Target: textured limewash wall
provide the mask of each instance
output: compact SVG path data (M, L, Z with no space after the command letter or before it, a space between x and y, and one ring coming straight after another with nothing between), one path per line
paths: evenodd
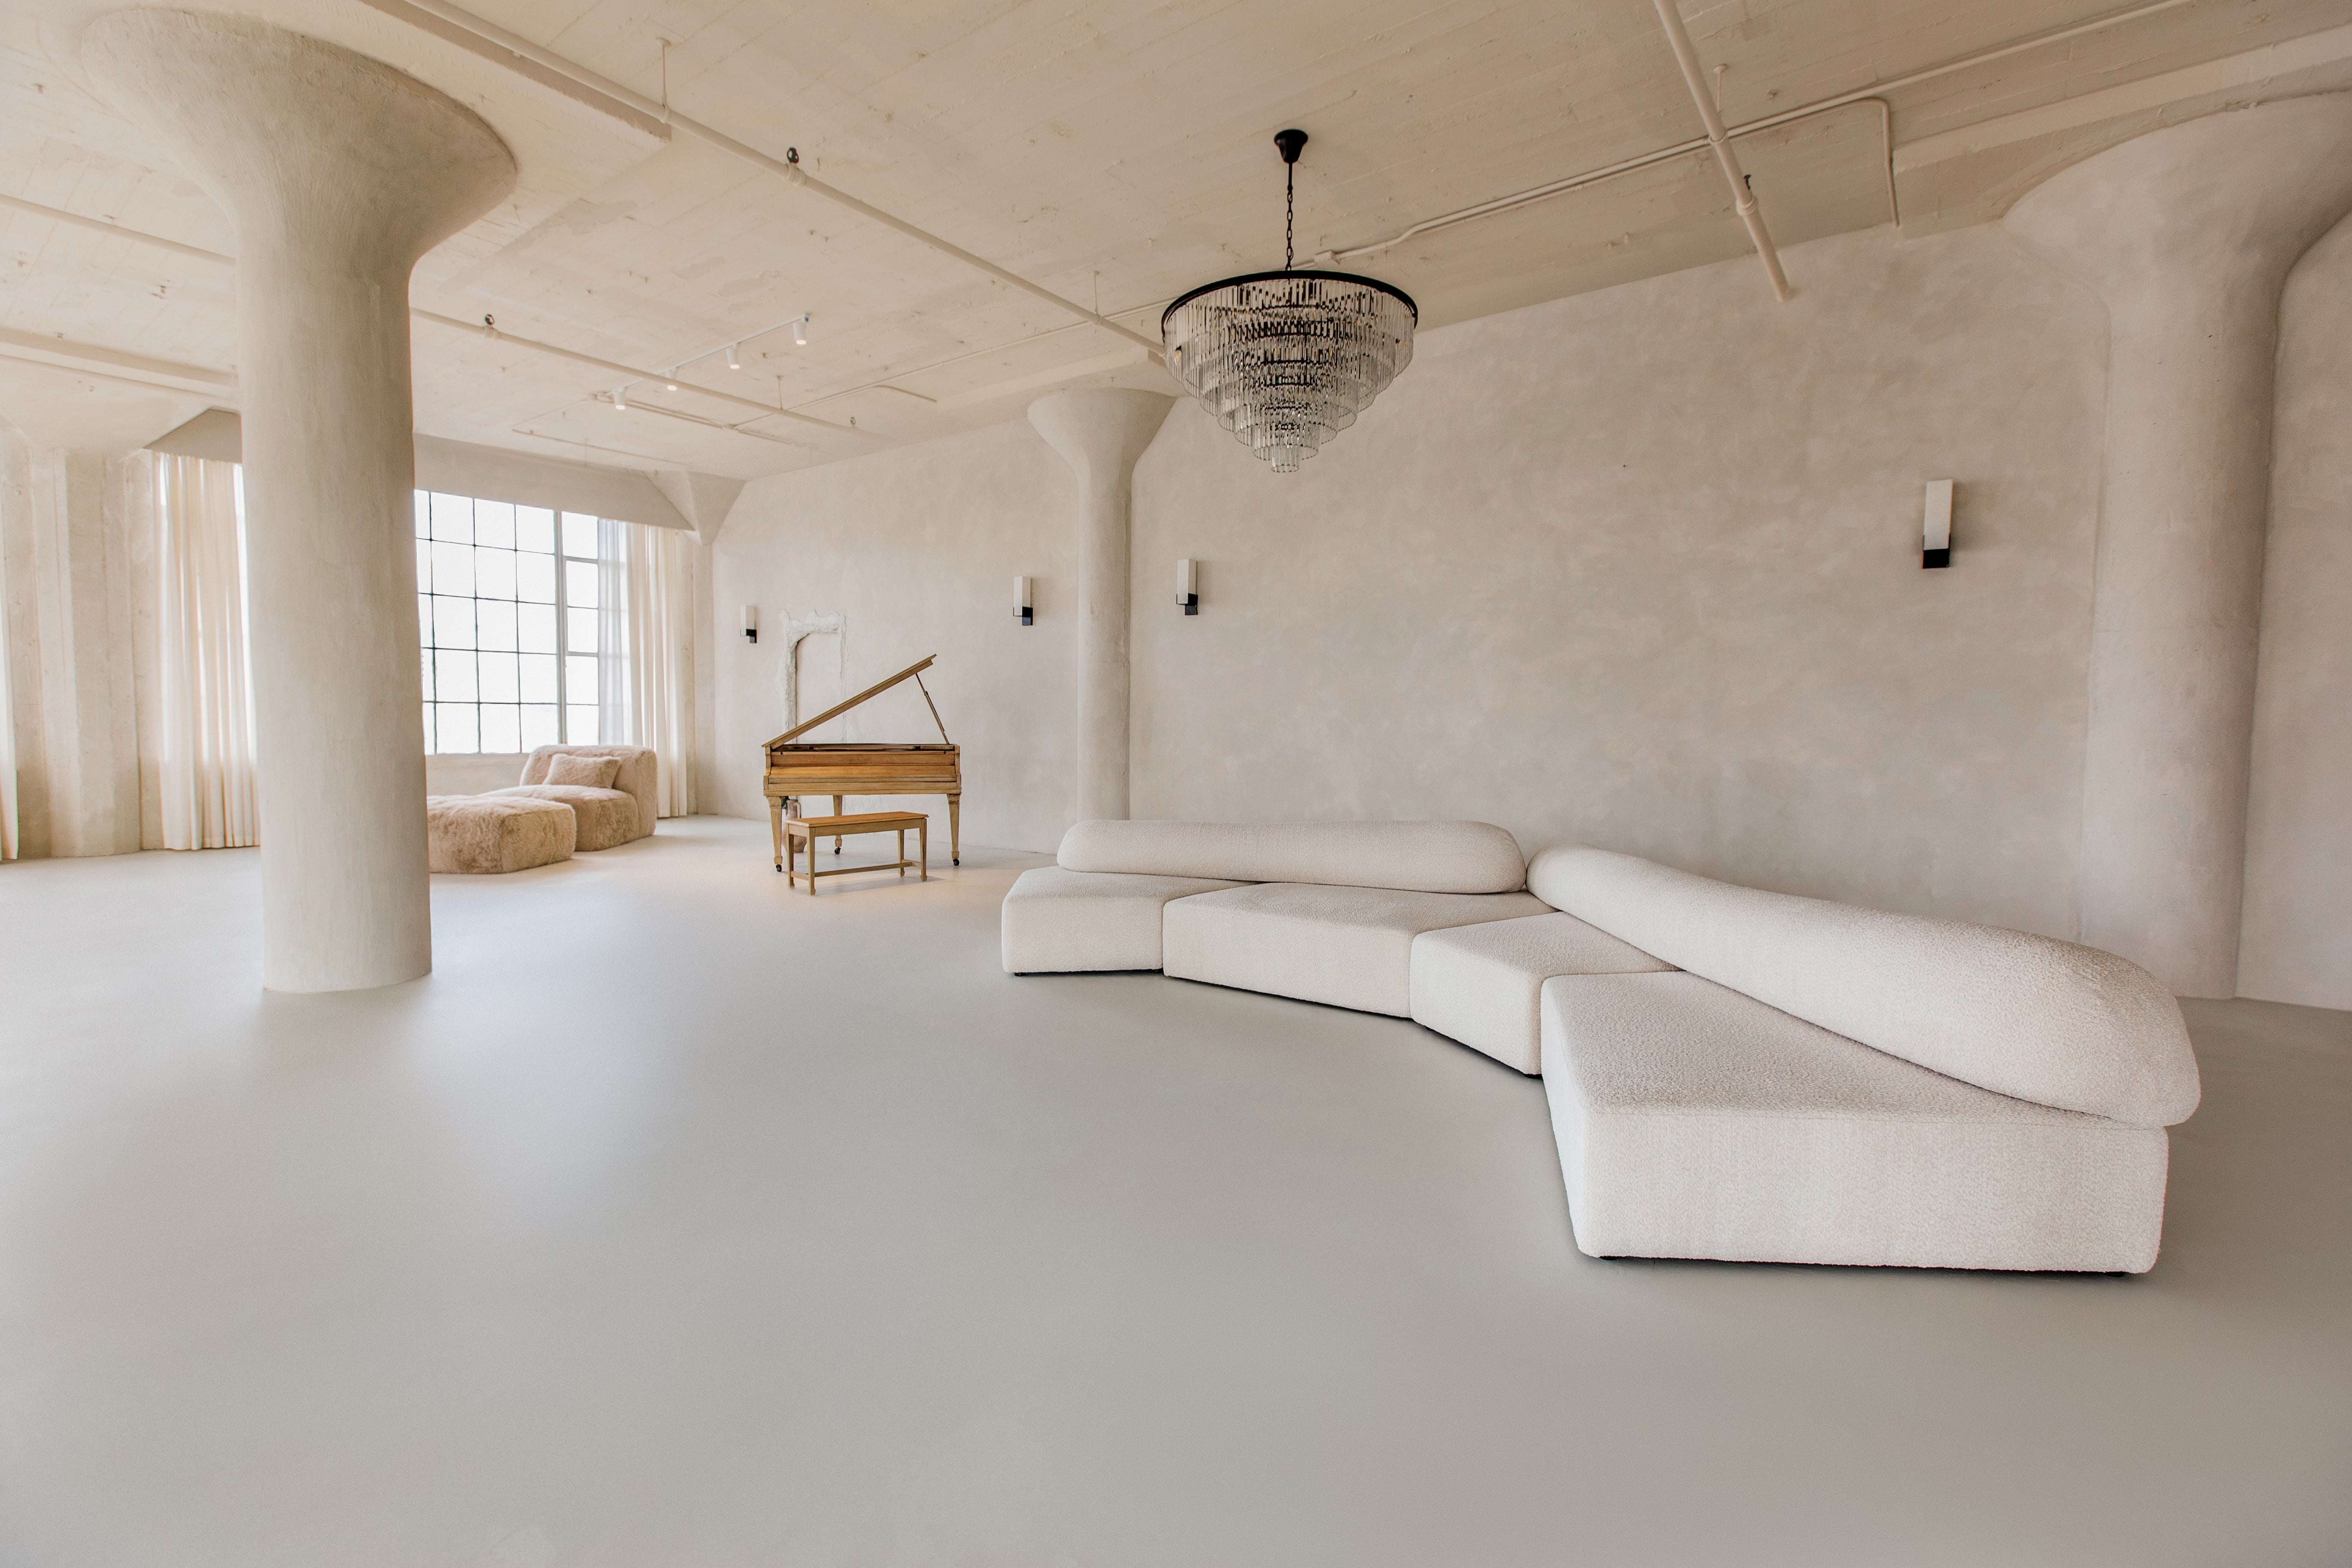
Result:
M2104 348L2103 310L1987 227L1905 242L1885 230L1801 246L1790 254L1801 298L1778 307L1746 259L1431 331L1406 377L1300 476L1274 477L1190 405L1180 405L1139 466L1135 488L1134 814L1215 816L1463 816L1502 822L1529 846L1572 836L1767 886L2071 933ZM1021 425L751 485L717 546L715 602L725 632L739 605L848 612L851 682L937 650L941 705L968 748L974 842L1050 848L1067 815L1074 699L1060 592L1072 564L1070 481L1034 432ZM719 811L756 812L756 747L779 710L768 670L781 653L736 639L719 664ZM1962 481L1955 568L1918 569L1920 485L1944 476ZM1040 577L1040 626L1013 627L1005 580L1020 570ZM1173 560L1201 558L1203 613L1186 619L1173 606ZM803 710L829 699L832 663L813 641ZM865 738L919 736L919 708L860 726Z
M814 636L802 646L800 712L806 718L929 653L940 660L925 677L951 737L963 748L965 844L1050 849L1066 824L1074 797L1075 624L1069 614L1077 566L1069 469L1024 421L860 459L752 482L737 501L712 551L716 742L700 776L711 789L704 812L763 816L760 743L782 729L786 616L845 616L844 637ZM938 736L911 681L815 731L810 739L918 742ZM937 857L944 859L948 822L943 800L854 803L850 809L907 808L931 812ZM1013 613L1012 577L1023 573L1036 577L1037 625L1021 628ZM761 607L761 642L746 644L737 617L745 603Z
M1181 411L1138 468L1137 816L1465 816L1501 822L1529 846L1574 837L1760 886L2072 934L2105 326L2101 306L1983 228L1906 242L1884 230L1803 246L1790 254L1798 300L1776 306L1749 259L1579 297L1429 334L1405 378L1298 477L1276 479L1196 412ZM1922 483L1960 481L1954 567L1919 569ZM1202 559L1202 614L1181 618L1162 583L1179 554Z
M2337 1008L2352 1008L2352 221L2320 240L2291 276L2283 302L2271 516L2266 559L2239 985L2240 994Z

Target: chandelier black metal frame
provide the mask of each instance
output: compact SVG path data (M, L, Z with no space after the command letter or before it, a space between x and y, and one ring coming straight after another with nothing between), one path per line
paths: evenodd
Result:
M1206 284L1178 298L1162 314L1161 330L1167 366L1175 378L1232 433L1277 472L1294 472L1328 439L1351 424L1410 363L1419 310L1411 297L1392 285L1355 274L1295 268L1295 169L1308 135L1289 128L1274 138L1286 164L1286 258L1283 268L1245 274Z

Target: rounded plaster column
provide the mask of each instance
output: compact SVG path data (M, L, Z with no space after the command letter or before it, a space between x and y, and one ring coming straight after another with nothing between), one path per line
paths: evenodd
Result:
M1129 810L1129 759L1131 478L1134 465L1160 429L1175 400L1167 395L1134 390L1092 389L1057 393L1037 400L1028 410L1031 423L1072 468L1076 479L1079 530L1078 819L1125 819Z
M102 16L83 35L89 73L126 115L156 134L232 216L237 235L238 345L262 873L263 984L293 993L356 989L415 979L431 970L413 521L414 445L407 283L416 258L512 189L516 164L501 140L472 111L407 75L335 46L244 17L136 9Z
M2004 220L2030 250L2093 289L2107 304L2110 324L2104 490L2096 540L2080 895L2083 941L2134 959L2182 995L2231 996L2235 988L2279 302L2288 269L2352 205L2352 94L2328 94L2225 112L2145 134L2068 168L2022 198Z

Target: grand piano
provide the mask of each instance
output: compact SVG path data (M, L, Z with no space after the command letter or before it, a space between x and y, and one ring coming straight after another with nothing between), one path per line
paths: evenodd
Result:
M765 742L764 794L769 800L778 862L782 860L783 819L788 804L803 795L832 795L836 816L847 795L945 795L950 816L951 863L960 864L960 748L950 742L919 674L935 661L932 655ZM797 742L794 739L909 679L915 679L941 736L940 742Z

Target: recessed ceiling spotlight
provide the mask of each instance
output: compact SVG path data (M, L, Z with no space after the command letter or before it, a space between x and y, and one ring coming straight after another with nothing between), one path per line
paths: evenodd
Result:
M740 371L741 367L739 352L739 345L730 343L726 350L726 359L727 368L731 371Z

